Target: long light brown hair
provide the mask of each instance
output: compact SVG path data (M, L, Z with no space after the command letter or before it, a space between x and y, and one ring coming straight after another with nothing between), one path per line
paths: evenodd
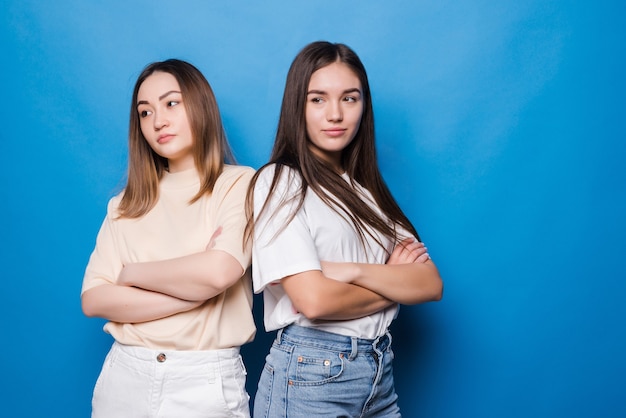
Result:
M246 211L248 221L245 238L250 239L254 231L253 190L260 172L271 163L276 165L274 176L268 196L274 193L279 178L285 166L294 170L302 177L302 185L295 210L290 221L303 204L306 193L310 189L315 193L331 208L351 221L356 229L364 246L366 233L380 244L380 240L368 231L368 227L373 229L397 242L399 238L396 226L400 225L419 239L417 231L396 202L381 176L376 158L373 110L369 84L365 68L356 53L346 45L319 41L305 46L295 58L288 72L276 136L270 160L254 176L247 194ZM330 165L311 152L307 132L305 115L308 86L313 72L337 61L348 66L360 80L364 105L360 125L354 139L342 152L341 163L350 179L357 182L369 191L382 212L382 216L365 204L352 185L342 179ZM258 216L267 210L268 198L262 206Z
M153 151L146 140L141 130L137 104L138 91L144 81L155 72L169 73L175 77L179 85L193 138L193 150L195 166L200 175L201 183L198 193L190 200L191 204L205 194L211 193L217 179L221 173L225 163L235 163L234 157L224 131L219 110L215 96L207 80L197 68L188 62L176 59L170 59L165 61L152 63L146 66L137 79L133 92L130 109L129 138L128 144L129 148L127 182L118 210L120 217L131 218L141 217L153 208L158 199L158 184L168 167L167 160Z

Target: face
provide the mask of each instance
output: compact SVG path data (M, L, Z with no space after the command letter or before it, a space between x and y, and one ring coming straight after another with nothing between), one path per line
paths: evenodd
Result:
M341 172L341 153L348 146L355 136L359 127L363 111L362 88L359 78L346 64L336 62L319 69L312 74L308 88L305 112L307 132L310 141L309 146L312 152L322 159L332 164L337 171Z
M169 171L174 172L194 168L193 147L193 138L182 96L180 87L175 77L171 74L163 72L155 72L144 80L138 91L137 100L137 110L139 117L141 130L149 145L157 154L168 160Z

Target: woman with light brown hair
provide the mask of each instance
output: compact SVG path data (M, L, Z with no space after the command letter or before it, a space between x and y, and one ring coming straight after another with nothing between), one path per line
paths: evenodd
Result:
M250 247L241 245L245 225L244 196L255 170L235 165L223 128L217 103L210 85L198 69L185 61L173 59L148 65L139 76L133 92L130 113L128 180L123 192L111 199L84 276L81 295L83 312L88 316L108 319L104 328L115 340L96 383L92 404L92 417L249 417L249 397L245 389L245 371L238 348L254 338L255 328L251 310L252 294L249 276L246 272L250 264Z

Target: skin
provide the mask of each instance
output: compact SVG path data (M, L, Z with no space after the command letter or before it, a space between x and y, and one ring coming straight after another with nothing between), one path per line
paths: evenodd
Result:
M176 79L171 73L157 72L145 79L138 91L137 104L137 110L140 116L141 131L152 149L161 156L168 159L169 172L176 172L194 168L193 149L193 139L187 115L179 85Z
M119 323L134 323L155 320L196 308L209 299L222 293L240 279L244 271L238 261L228 253L213 249L214 239L222 232L219 227L209 239L205 251L182 257L159 261L127 264L113 283L99 286L82 293L82 307L85 315L105 318ZM170 173L195 168L193 154L193 137L178 83L170 73L156 72L144 81L139 89L137 106L142 133L153 150L168 161Z
M137 323L160 319L171 315L193 309L203 304L206 299L186 300L163 293L148 290L122 283L118 280L116 284L107 284L98 286L87 291L82 296L82 308L87 317L101 317L118 323ZM213 247L215 238L221 233L221 228L218 228L213 235L207 247L207 251ZM130 265L122 269L122 274L129 275L126 271Z
M339 263L323 262L322 267L325 273L336 280L364 287L373 291L395 302L408 305L440 300L443 292L443 285L437 269L429 256L423 243L408 239L399 244L394 250L392 257L396 253L401 253L400 258L406 261L395 261L384 265L357 263Z
M359 78L343 63L335 62L314 72L309 83L305 113L307 133L310 140L309 149L320 158L332 164L338 172L342 171L340 160L342 152L352 141L359 127L363 111L362 90Z
M322 271L316 270L303 272L283 278L281 282L296 309L310 319L345 320L358 318L375 313L395 303L412 304L438 300L442 297L443 285L440 276L423 243L408 238L397 245L385 264L343 263L322 262ZM332 164L339 173L344 172L341 163L341 154L354 138L358 129L363 111L362 88L359 79L348 66L340 62L335 62L314 72L309 82L305 114L308 135L310 139L309 148L316 156Z

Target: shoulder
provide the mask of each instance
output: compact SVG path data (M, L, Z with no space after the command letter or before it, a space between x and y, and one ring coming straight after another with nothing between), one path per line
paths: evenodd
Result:
M124 192L123 191L109 199L107 206L107 216L114 219L118 217L119 215L119 206L121 201L124 194Z
M214 193L220 193L225 194L234 188L241 189L247 189L253 176L254 176L255 172L253 168L247 166L231 165L225 165L214 186Z
M257 184L261 187L269 188L274 182L276 187L283 189L300 189L302 182L300 173L296 170L287 166L273 163L265 166L259 170Z
M219 178L221 179L222 177L227 178L238 178L242 176L252 177L256 171L252 167L240 165L235 165L225 164L221 174Z
M217 183L223 183L230 184L241 181L249 182L253 176L256 171L252 168L247 166L233 165L224 165L222 172L218 178Z

